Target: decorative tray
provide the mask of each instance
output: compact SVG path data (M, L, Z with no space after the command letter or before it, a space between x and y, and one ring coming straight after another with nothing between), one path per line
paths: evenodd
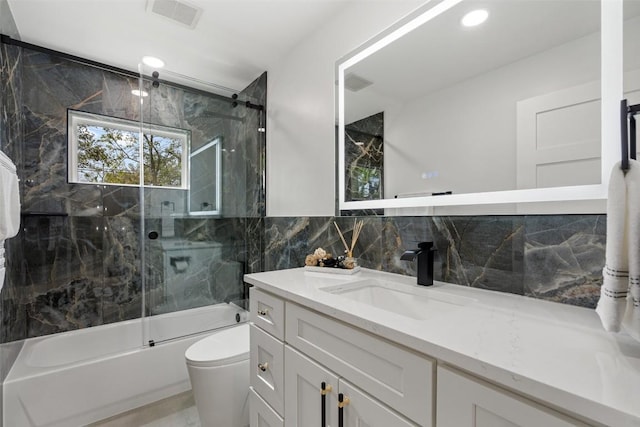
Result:
M347 275L351 275L359 272L361 268L360 266L357 266L352 269L348 269L336 267L328 267L308 266L304 266L305 271L308 271L322 273L338 274Z

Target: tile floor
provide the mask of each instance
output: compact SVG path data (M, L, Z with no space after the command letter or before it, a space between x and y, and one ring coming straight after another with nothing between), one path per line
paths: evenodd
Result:
M89 425L88 427L201 427L192 392L188 391L180 394L109 418Z

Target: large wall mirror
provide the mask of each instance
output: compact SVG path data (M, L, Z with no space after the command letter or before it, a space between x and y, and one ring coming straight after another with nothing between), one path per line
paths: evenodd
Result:
M429 3L336 63L338 87L339 210L504 204L509 212L522 212L527 202L585 202L586 211L603 209L609 173L619 154L619 138L615 133L617 106L621 96L610 76L621 82L622 69L615 64L602 68L602 46L620 44L612 53L621 52L620 28L622 2L587 0L449 0ZM477 11L487 19L468 27L462 22L467 13ZM640 1L624 8L625 20L640 15ZM640 78L625 79L626 91L640 90ZM625 63L625 71L640 70L640 59ZM614 105L613 115L603 114L603 105Z

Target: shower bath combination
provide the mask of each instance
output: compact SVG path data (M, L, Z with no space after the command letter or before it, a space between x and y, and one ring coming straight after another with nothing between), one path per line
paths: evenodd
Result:
M191 345L217 331L231 331L247 320L243 274L251 265L262 265L261 252L248 249L260 233L247 219L264 217L264 137L255 129L263 124L266 84L265 73L235 98L221 94L220 86L204 91L200 81L191 87L166 80L173 77L169 70L142 75L3 37L0 55L13 72L6 84L16 89L23 113L8 115L24 133L10 135L11 159L26 159L30 152L43 155L18 164L19 175L26 184L22 190L23 227L7 249L8 278L4 295L15 313L36 313L28 319L6 313L3 338L17 350L7 364L8 375L3 385L5 425L30 425L30 420L51 426L85 425L191 389L184 354ZM197 204L203 213L189 213L187 198L192 189L185 169L176 186L140 184L145 182L70 182L67 172L70 165L68 132L62 124L69 123L67 110L50 108L52 104L70 105L96 121L93 148L100 146L106 123L130 126L132 135L140 134L147 126L159 135L178 129L188 142L179 146L187 152L185 166L189 166L189 154L218 138L221 146L236 148L240 155L220 157L220 201L205 197ZM163 233L162 220L170 217L175 233ZM141 174L147 169L148 153L140 148ZM148 87L143 105L141 92L136 96L130 92ZM236 100L243 109L234 109L229 105ZM132 161L124 169L136 167Z

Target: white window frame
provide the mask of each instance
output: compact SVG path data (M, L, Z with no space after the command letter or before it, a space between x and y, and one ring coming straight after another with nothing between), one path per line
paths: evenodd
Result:
M188 130L144 123L140 122L76 110L68 109L68 182L72 183L96 185L111 185L135 187L140 187L189 190L189 155L191 134ZM142 144L142 134L150 134L167 137L181 141L182 150L181 161L181 186L157 186L144 184L144 164L143 159L139 158L140 166L139 184L130 184L106 182L87 182L78 180L78 136L77 129L79 125L97 126L138 133ZM140 157L143 155L140 150Z

